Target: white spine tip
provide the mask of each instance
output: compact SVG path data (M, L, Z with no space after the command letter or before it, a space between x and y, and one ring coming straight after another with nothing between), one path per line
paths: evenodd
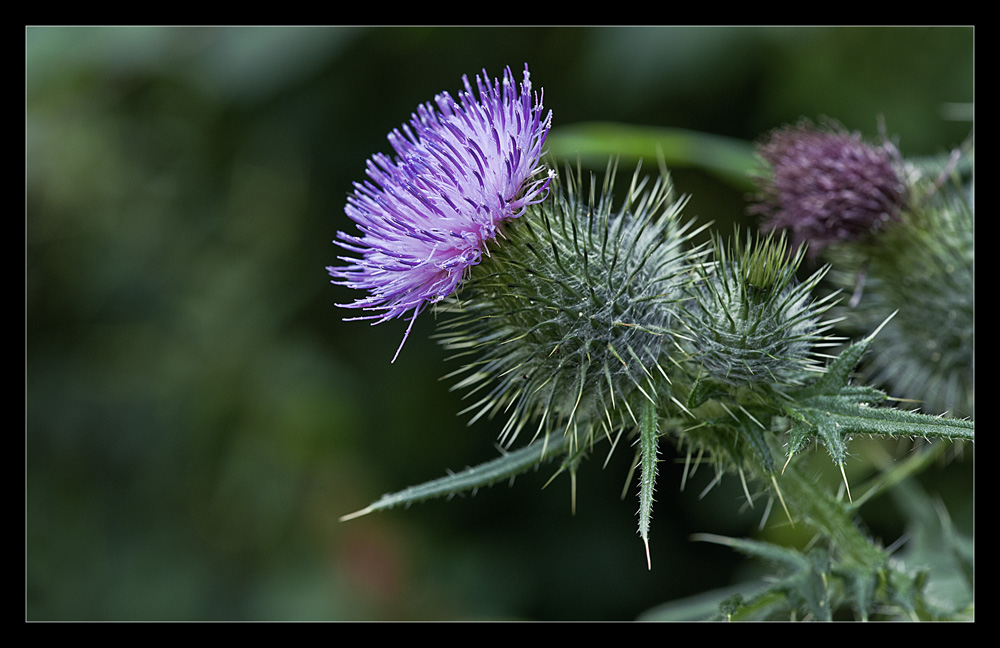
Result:
M338 521L343 522L348 521L368 514L372 512L374 509L370 506L360 510L340 517Z

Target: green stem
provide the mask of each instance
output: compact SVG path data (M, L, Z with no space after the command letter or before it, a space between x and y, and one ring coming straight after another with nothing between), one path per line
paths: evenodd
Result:
M805 477L793 462L781 474L780 478L782 494L791 514L795 516L801 515L805 521L827 537L845 561L865 566L875 571L884 566L888 558L887 554L868 539L855 524L852 518L854 506L835 498L822 488L812 479Z

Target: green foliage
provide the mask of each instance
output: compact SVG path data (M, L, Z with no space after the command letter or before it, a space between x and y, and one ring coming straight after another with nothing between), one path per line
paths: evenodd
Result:
M423 501L476 490L513 477L565 453L570 439L565 435L559 435L551 439L547 436L515 451L505 453L496 459L441 478L386 495L367 507L355 513L343 516L339 519L344 521L374 512Z
M813 435L824 444L837 466L844 465L846 454L846 440L857 433L890 437L903 436L960 440L972 440L974 424L967 420L928 416L893 408L877 407L887 399L886 393L872 387L851 385L849 376L871 344L875 335L852 345L833 363L824 376L811 385L796 392L785 410L791 421L789 455L795 454Z
M754 166L753 147L747 141L677 128L657 128L605 122L596 122L570 125L558 128L555 137L548 140L548 151L558 160L580 160L593 166L602 164L610 157L633 161L659 159L671 168L692 167L702 169L742 189L748 190L754 187L746 171Z
M970 540L955 531L943 509L932 502L914 481L904 477L893 491L895 500L910 522L910 541L904 549L893 552L880 547L857 529L850 519L858 506L829 499L809 477L793 466L781 476L790 505L818 535L811 549L803 551L769 542L698 534L693 539L725 545L772 566L775 573L765 581L743 583L735 592L721 592L710 599L718 605L715 609L706 601L692 618L740 620L810 619L819 620L855 619L862 620L967 620L972 618L973 564ZM940 457L942 445L920 451L909 461L889 467L882 479L895 480L894 474L910 472L913 463L922 463ZM650 611L647 620L671 619L675 608L685 608L686 602L682 601Z

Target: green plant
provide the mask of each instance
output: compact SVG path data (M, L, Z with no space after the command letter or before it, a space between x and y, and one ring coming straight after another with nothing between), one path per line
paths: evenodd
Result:
M610 163L602 179L569 166L558 176L520 188L539 171L521 174L511 191L510 164L481 153L504 139L489 130L461 133L468 121L457 117L439 122L425 117L427 152L402 150L396 177L380 178L385 198L366 188L372 211L356 218L370 236L377 218L389 224L381 240L353 239L352 250L365 256L351 270L366 278L356 286L376 290L401 284L381 274L400 259L395 271L426 286L449 285L447 296L436 289L399 293L416 317L427 301L438 305L440 343L463 364L450 376L467 396L471 418L506 416L500 439L506 452L491 462L389 495L344 519L418 501L472 490L507 479L549 460L574 480L581 461L607 442L610 452L634 439L640 537L645 544L647 565L660 445L675 443L692 462L739 478L749 503L762 498L779 504L789 523L807 525L816 536L809 548L700 535L777 565L778 578L758 592L724 597L718 618L834 618L847 609L857 618L967 618L972 600L936 606L925 596L928 574L903 563L865 534L854 518L860 504L942 453L942 441L971 442L972 202L961 183L933 182L889 153L839 131L783 130L778 142L763 148L772 175L761 176L769 230L791 229L794 245L784 233L715 235L707 246L694 243L702 228L680 218L685 200L676 196L666 168L647 179L638 167L621 199L615 197L616 165ZM882 386L908 376L920 335L943 320L958 324L943 353L921 362L922 385L959 403L960 418L897 408ZM847 482L848 444L857 437L927 439L935 442L860 490ZM483 206L467 197L483 184L464 181L444 149L453 146L475 151L475 178L503 177L502 206L531 191L515 218L502 209L476 237L457 236L446 223L475 220ZM925 505L908 502L909 509L929 529L935 522L964 575L972 563L966 540L947 530L946 515L928 516ZM843 479L843 492L828 492L813 480L800 460L820 444ZM841 287L848 276L860 287L845 309L828 287L829 265L798 279L806 260L828 254ZM459 250L462 263L427 264L445 242L462 239L473 243L472 254ZM422 173L445 180L436 194L420 197L421 187L435 187ZM408 235L433 252L412 256ZM442 209L457 213L429 229ZM491 130L500 134L516 120L509 117ZM859 366L873 367L860 383L854 373ZM873 351L888 336L890 354ZM934 400L907 387L907 398ZM913 273L914 264L945 272ZM387 197L405 197L401 208Z

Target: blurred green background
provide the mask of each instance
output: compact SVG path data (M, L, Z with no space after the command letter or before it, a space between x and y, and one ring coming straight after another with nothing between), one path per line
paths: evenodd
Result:
M324 266L336 262L335 232L352 227L342 209L370 154L389 150L384 136L438 91L459 91L461 76L527 64L554 114L553 143L563 127L594 121L689 129L749 141L786 122L826 115L875 137L880 116L906 156L943 153L969 135L973 91L972 28L266 28L30 27L26 28L26 616L30 620L252 620L634 619L657 604L732 583L749 565L727 548L690 542L689 534L753 535L761 512L745 511L739 480L729 479L699 499L712 476L702 470L681 494L677 455L666 448L652 532L652 573L636 533L634 488L620 498L632 453L619 450L602 471L603 449L580 469L577 515L571 516L569 479L562 476L543 490L552 466L468 497L337 522L381 495L494 457L499 420L466 426L460 399L440 377L456 368L430 338L434 320L422 318L395 365L389 365L405 325L341 322L353 291L329 284ZM692 194L688 217L749 225L743 192L695 168L677 168L677 190ZM960 521L971 519L969 460L926 477ZM892 543L901 530L889 509L870 521L872 533Z

